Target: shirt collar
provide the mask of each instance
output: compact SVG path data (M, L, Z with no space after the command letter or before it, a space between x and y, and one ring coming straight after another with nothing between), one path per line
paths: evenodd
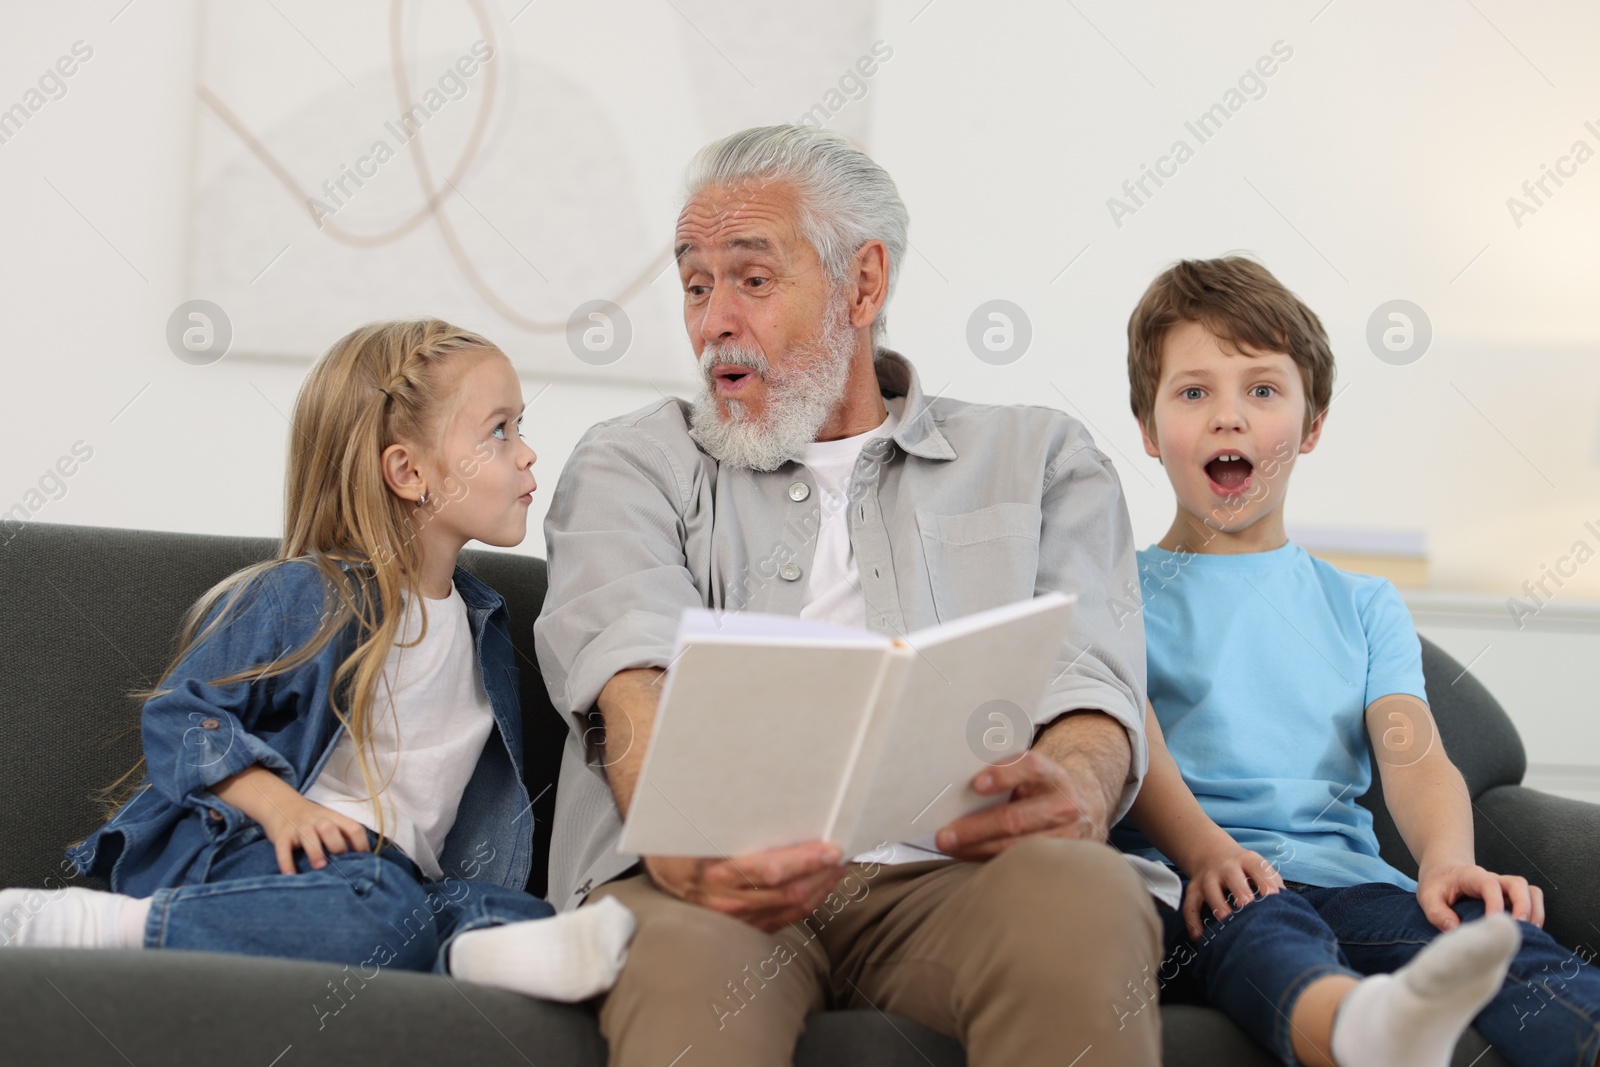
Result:
M924 395L915 369L906 358L894 351L885 349L877 354L874 364L881 394L885 396L906 396L905 406L899 426L891 437L906 452L924 459L947 460L956 458L956 452L939 428L939 420L932 407L932 400Z
M503 598L499 593L458 564L453 573L453 581L456 589L469 610L473 612L491 612L502 607L504 603Z

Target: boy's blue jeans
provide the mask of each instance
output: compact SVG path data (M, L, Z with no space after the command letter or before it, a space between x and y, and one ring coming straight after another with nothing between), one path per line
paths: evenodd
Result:
M1247 903L1220 922L1202 908L1204 931L1198 941L1189 941L1181 914L1158 905L1164 926L1165 955L1158 975L1163 1001L1212 1004L1264 1046L1295 1067L1289 1018L1299 994L1314 980L1334 973L1358 977L1400 969L1439 933L1424 914L1413 893L1386 883L1324 889L1291 882L1288 890ZM1523 942L1500 991L1472 1022L1481 1035L1516 1067L1593 1067L1600 1049L1600 977L1591 947L1568 951L1539 928L1519 922ZM1454 906L1463 921L1480 918L1484 910L1482 901L1467 899Z
M145 947L223 952L335 962L368 969L389 968L445 973L448 947L456 935L478 928L553 916L552 905L526 892L449 876L431 883L404 853L390 844L380 853L349 852L328 856L328 865L314 871L303 852L296 852L297 875L280 873L274 847L257 826L250 826L223 847L200 882L155 891L145 933Z

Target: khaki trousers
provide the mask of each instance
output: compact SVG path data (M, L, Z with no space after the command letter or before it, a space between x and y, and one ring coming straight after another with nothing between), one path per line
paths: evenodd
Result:
M853 864L832 895L810 916L769 935L746 923L662 893L643 875L619 879L593 890L585 903L612 895L633 911L639 925L620 979L600 1004L600 1022L613 1067L788 1067L808 1015L827 1007L896 1012L961 1041L972 1067L1084 1067L1160 1064L1160 1021L1150 984L1161 954L1160 924L1147 889L1125 860L1106 844L1041 838L1024 843L986 862L931 861L897 865Z

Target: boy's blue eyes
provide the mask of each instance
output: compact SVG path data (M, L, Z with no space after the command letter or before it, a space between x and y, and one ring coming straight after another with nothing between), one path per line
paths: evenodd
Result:
M1263 384L1250 388L1250 394L1260 399L1267 399L1277 391L1273 386ZM1199 387L1186 387L1181 393L1184 399L1194 400L1199 399L1204 390Z

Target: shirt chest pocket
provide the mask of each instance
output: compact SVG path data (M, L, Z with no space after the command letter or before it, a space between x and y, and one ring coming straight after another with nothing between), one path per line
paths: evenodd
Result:
M1042 512L1039 505L1015 502L998 504L966 513L947 515L918 510L917 517L937 616L941 622L1033 597L1038 564Z

